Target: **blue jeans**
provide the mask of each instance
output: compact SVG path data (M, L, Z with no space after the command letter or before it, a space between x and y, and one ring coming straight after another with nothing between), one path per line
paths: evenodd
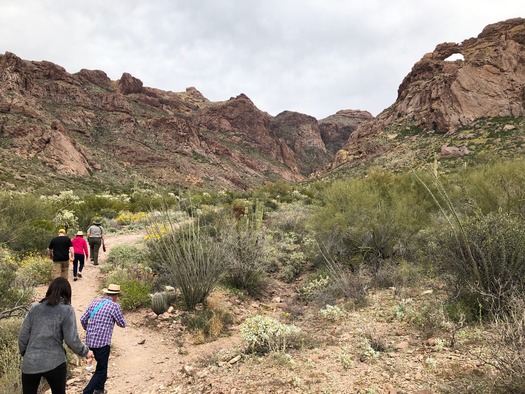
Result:
M76 277L77 277L77 272L82 272L84 265L85 259L85 255L83 254L76 254L75 252L74 256L73 265L73 276Z
M94 354L96 362L97 362L95 371L92 377L87 386L83 389L83 394L92 394L96 390L104 391L105 383L107 379L107 374L108 364L110 352L110 345L107 345L100 348L95 348L91 349Z

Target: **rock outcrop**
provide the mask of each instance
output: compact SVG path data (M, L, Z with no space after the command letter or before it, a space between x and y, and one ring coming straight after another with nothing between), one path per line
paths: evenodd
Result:
M409 134L413 137L419 134L451 134L481 118L496 117L523 117L525 113L525 18L516 18L487 26L477 37L468 39L459 44L455 43L438 44L434 51L425 55L416 63L400 85L396 102L380 114L372 121L362 124L351 136L348 142L336 155L332 167L338 167L342 164L362 162L405 145L396 143L400 134ZM450 56L457 54L462 55L463 60L447 60Z

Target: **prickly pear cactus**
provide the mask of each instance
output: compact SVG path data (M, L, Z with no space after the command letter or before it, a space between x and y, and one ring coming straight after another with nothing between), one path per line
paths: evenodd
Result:
M155 314L159 315L167 311L168 309L168 304L165 296L164 293L156 292L158 293L154 293L151 297L151 305L152 309Z

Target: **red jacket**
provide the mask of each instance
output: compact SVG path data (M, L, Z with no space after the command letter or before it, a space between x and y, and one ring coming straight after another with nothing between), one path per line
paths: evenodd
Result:
M75 254L85 254L86 258L88 258L88 248L86 240L80 234L72 239L73 248Z

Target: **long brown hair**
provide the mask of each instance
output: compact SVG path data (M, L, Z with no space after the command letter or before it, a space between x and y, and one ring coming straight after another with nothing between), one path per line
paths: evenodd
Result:
M51 306L58 305L62 301L66 304L71 304L71 299L72 293L71 286L68 280L62 277L58 277L53 280L50 284L46 292L45 297L39 302L42 303L46 302L46 304Z

